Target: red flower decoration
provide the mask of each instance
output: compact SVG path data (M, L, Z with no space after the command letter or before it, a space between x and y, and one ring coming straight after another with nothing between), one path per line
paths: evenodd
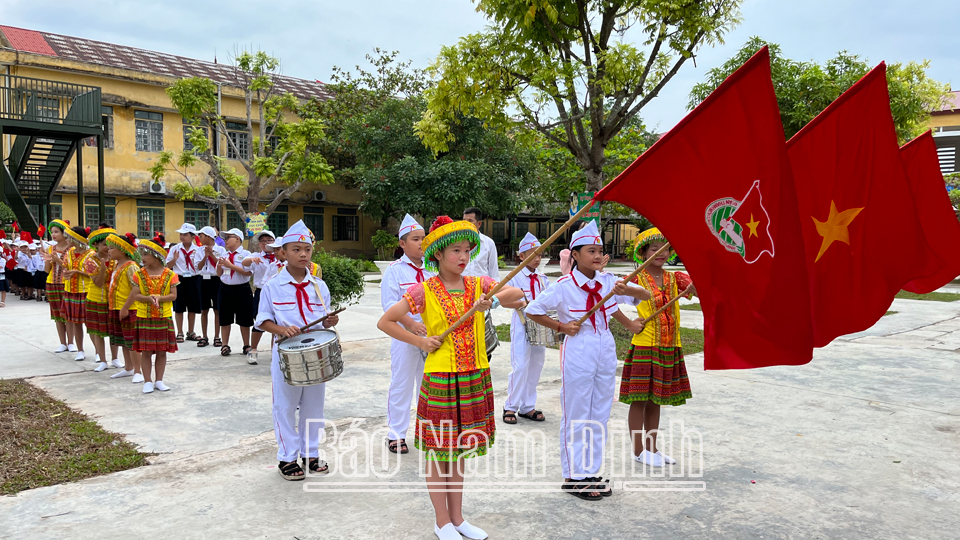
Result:
M450 217L445 215L442 215L437 217L431 226L430 231L428 231L432 233L436 229L443 226L454 222Z

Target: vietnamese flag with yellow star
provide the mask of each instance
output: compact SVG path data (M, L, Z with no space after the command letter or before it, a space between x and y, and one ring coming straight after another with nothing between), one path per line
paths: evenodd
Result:
M921 294L932 292L960 276L960 224L946 190L940 168L936 146L931 133L927 132L901 147L900 154L916 203L921 209L918 213L928 244L932 251L931 255L938 263L933 273L916 279L904 286L904 290Z
M810 281L811 313L816 347L823 347L839 336L867 329L883 316L902 287L912 279L929 274L932 266L913 196L902 164L889 101L884 64L880 64L837 99L786 144L792 166L805 248L805 258Z
M786 154L784 132L771 79L768 49L764 48L729 77L704 101L593 198L599 201L615 201L634 209L657 226L683 260L697 290L704 318L706 370L806 364L812 359L813 343L807 270L804 260L803 239L789 160Z

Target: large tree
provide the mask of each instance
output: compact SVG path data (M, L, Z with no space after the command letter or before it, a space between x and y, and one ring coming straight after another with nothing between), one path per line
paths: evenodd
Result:
M868 72L872 67L864 58L843 51L822 65L811 61L795 61L784 57L778 44L767 42L758 37L752 37L737 53L721 66L710 70L705 81L695 86L691 92L689 105L691 109L704 100L713 90L763 46L769 46L773 81L786 137L789 139ZM925 75L930 61L923 62L891 63L887 65L887 79L893 116L898 136L901 142L906 142L926 130L930 111L937 109L949 91L949 87Z
M431 86L423 71L411 69L409 63L396 62L396 54L376 50L377 56L367 56L372 66L369 70L357 66L355 74L336 68L329 86L335 99L309 104L313 115L327 122L329 138L324 149L330 163L338 165L334 175L362 191L361 212L385 224L389 217L402 218L405 213L430 217L442 214L458 215L465 207L476 206L485 213L499 217L517 213L540 201L532 197L537 180L538 166L534 152L500 131L491 129L475 118L464 118L452 127L457 140L435 155L422 145L412 126L427 111L423 91Z
M250 148L245 153L231 136L222 138L243 169L242 174L230 165L226 157L215 154L210 139L212 125L221 135L228 133L227 119L219 113L217 86L212 80L198 77L182 79L166 90L172 102L190 126L189 140L193 148L177 155L165 150L150 171L155 181L172 172L179 180L173 188L178 199L199 201L214 205L229 203L244 221L249 214L259 213L262 191L279 188L280 193L268 202L265 213L270 214L306 182L328 184L333 182L332 169L318 149L325 136L322 120L316 117L300 118L300 102L294 95L278 93L274 80L279 71L279 60L261 52L241 52L234 62L235 86L242 89L246 107L244 130L231 126L230 131L245 133ZM196 178L187 170L199 161L209 165L208 182ZM241 192L245 188L246 202L244 207Z
M416 128L425 145L437 152L446 151L455 138L454 127L463 116L476 117L499 129L519 125L538 131L544 139L571 154L586 177L586 191L599 190L604 183L608 144L669 82L702 45L721 42L724 34L739 21L739 0L476 0L478 9L491 23L484 31L461 38L455 46L444 47L431 68L440 76L437 85L428 91L428 109Z

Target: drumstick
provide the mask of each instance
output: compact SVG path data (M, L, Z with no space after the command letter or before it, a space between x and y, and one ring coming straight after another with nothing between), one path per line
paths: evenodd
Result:
M650 264L651 264L653 260L670 248L670 244L667 243L657 251L653 256L649 258L636 269L625 277L624 281L628 283ZM607 300L608 300L615 294L612 290L606 295L588 311L577 321L577 325L582 325L588 318L600 308L604 306Z
M337 310L322 317L303 326L299 329L301 333L318 324L326 320L328 317L339 314L341 312L345 311L346 308L341 308ZM278 340L277 343L280 343L289 338L285 337Z
M664 305L647 318L643 320L644 325L645 325L656 317L665 310L670 307L680 299L681 297L686 296L687 292L686 290L679 294Z
M533 258L539 255L567 230L574 223L582 217L594 205L588 204L581 209L565 223L552 235L537 248L519 265L518 265L488 293L484 296L483 300L488 300L494 296L518 273L531 262ZM441 343L452 332L458 327L472 317L477 310L477 302L469 310L439 336Z

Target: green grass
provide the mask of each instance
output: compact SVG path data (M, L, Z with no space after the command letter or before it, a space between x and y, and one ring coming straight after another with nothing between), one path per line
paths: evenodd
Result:
M378 284L381 283L382 280L381 279L378 279L374 280L367 280L366 283L374 283Z
M95 422L40 389L21 380L0 380L0 479L0 495L11 495L23 490L74 481L146 465L146 458L152 454L140 453L134 444L125 440L122 435L106 431Z
M693 311L702 311L702 307L700 303L695 303L691 304L685 304L680 306L681 311L682 310Z
M896 296L896 298L905 299L930 301L945 302L952 302L960 300L960 294L956 293L942 293L936 292L925 294L918 294L905 291L900 291Z
M681 341L683 345L683 351L685 355L689 355L702 352L704 347L704 333L700 330L680 327ZM633 335L617 321L611 320L610 327L615 339L617 353L617 358L622 360L626 355L629 350ZM510 341L510 324L501 324L496 326L498 338L501 342L505 342ZM555 346L553 348L559 348Z
M894 315L898 313L897 311L888 311L883 315L885 316Z

